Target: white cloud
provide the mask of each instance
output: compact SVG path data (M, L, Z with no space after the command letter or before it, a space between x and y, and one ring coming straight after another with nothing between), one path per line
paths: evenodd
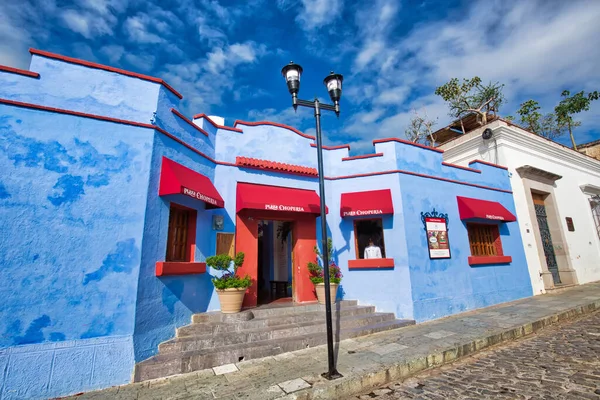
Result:
M110 64L114 64L118 63L121 59L125 51L124 47L119 45L107 45L100 48L99 52L108 59Z
M301 0L302 8L296 20L303 30L309 31L331 24L339 17L343 9L343 0ZM284 7L287 2L283 2Z
M379 0L371 7L358 9L356 16L360 44L355 53L352 73L346 80L345 98L359 107L358 112L346 121L342 131L352 138L367 135L371 137L396 136L404 137L404 131L412 114L411 109L426 106L429 117L439 117L439 127L449 122L448 111L441 99L433 94L435 88L453 77L466 78L477 75L486 81L499 81L506 84L505 91L509 101L501 112L512 115L520 102L533 97L549 111L559 102L561 89L584 90L596 90L600 85L600 47L596 45L600 32L600 2L594 1L549 2L541 0L519 1L482 0L471 3L458 19L456 14L441 19L419 24L401 38L394 33L399 7L394 0ZM600 103L586 114L581 131L594 128L587 120L600 120ZM369 122L369 115L375 115L379 118Z
M235 43L231 45L227 45L223 48L213 48L212 51L207 54L206 69L213 74L228 74L228 70L240 64L249 63L253 63L260 57L266 54L266 47L263 43L259 45L254 42L250 41L243 43Z
M153 44L165 42L165 39L154 33L150 32L150 28L153 24L154 20L150 18L147 14L139 13L135 16L127 18L123 25L123 32L128 35L129 41L144 44Z
M114 29L118 21L118 15L126 11L129 2L125 0L77 0L72 8L65 9L60 12L60 18L64 26L68 28L72 31L80 34L87 39L92 39L99 36L110 35L114 33Z
M49 31L47 21L47 17L55 13L56 6L53 0L48 0L38 4L34 4L26 2L10 1L0 1L0 64L2 64L24 69L28 68L30 60L29 52L27 51L28 47L36 47L39 41L45 41L49 36Z
M143 55L127 54L123 57L127 62L139 70L145 71L149 71L153 68L155 61L155 57L151 55Z
M177 64L169 64L165 66L165 70L162 75L172 86L190 88L186 91L191 95L186 95L184 99L192 112L211 112L211 107L221 105L223 95L233 89L236 82L237 67L253 65L268 53L266 46L252 41L242 43L227 44L222 47L214 47L204 58L196 60L190 60Z

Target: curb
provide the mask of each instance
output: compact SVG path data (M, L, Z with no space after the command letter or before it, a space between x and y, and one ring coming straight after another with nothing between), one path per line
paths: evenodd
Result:
M345 377L332 381L326 381L320 378L314 384L312 388L301 391L279 398L279 400L301 400L338 399L352 396L397 380L403 380L427 369L438 367L461 359L495 345L526 337L543 329L591 313L600 309L600 299L590 303L570 309L509 329L478 339L468 342L434 353L409 360L382 366L376 370L365 371L359 374Z

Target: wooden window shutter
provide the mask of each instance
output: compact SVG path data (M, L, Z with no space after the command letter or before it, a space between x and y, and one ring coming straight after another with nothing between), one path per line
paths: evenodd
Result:
M217 233L216 248L216 255L223 254L227 254L232 257L236 256L235 255L235 251L234 240L235 235L232 233Z

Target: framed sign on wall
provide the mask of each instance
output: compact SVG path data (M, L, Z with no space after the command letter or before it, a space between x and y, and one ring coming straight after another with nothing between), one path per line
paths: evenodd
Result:
M451 257L448 234L448 219L447 214L442 214L435 211L435 209L431 212L421 213L422 222L423 222L426 234L428 250L430 259L446 259Z

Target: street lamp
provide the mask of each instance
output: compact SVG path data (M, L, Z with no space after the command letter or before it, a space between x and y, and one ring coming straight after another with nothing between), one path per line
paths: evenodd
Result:
M303 70L300 65L291 62L283 67L281 72L285 79L290 93L292 96L292 103L295 110L300 106L313 108L316 122L316 129L318 164L319 187L320 195L320 211L322 235L322 254L324 269L324 276L326 311L327 342L328 350L328 371L321 375L329 380L343 377L336 369L333 351L333 336L329 266L329 255L327 243L327 236L325 194L323 164L322 144L321 127L320 123L321 109L332 111L339 117L339 102L342 91L343 76L332 71L324 80L325 87L326 86L334 105L325 104L321 104L317 98L312 101L300 100L297 96L300 86L300 80Z

